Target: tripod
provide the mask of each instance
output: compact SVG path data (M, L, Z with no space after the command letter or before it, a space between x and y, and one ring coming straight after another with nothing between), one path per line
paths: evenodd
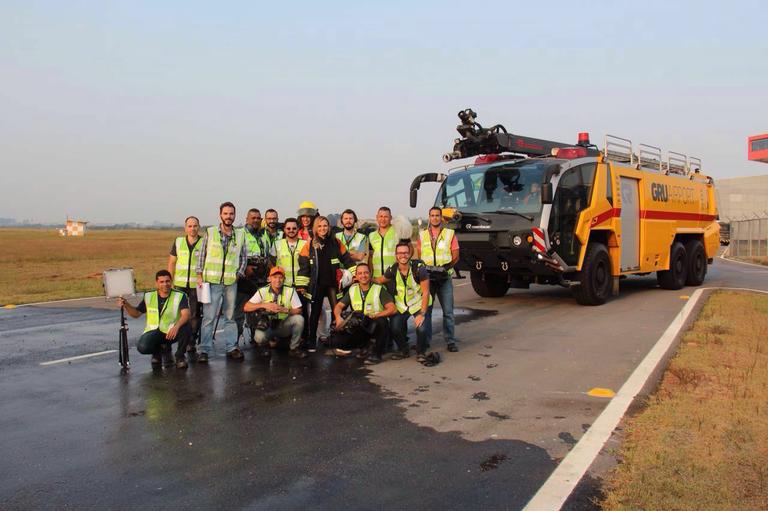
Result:
M130 363L129 358L129 350L127 334L128 328L126 321L124 307L121 307L121 325L119 331L119 339L118 343L119 361L123 371L129 370Z

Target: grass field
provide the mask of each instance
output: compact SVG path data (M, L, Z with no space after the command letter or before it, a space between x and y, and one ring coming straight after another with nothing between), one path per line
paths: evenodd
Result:
M768 295L742 292L716 292L708 301L694 325L683 337L678 353L670 363L658 391L650 398L647 408L627 423L627 437L620 451L620 463L608 485L609 490L602 506L603 510L686 511L713 510L768 510L768 360Z
M139 290L154 287L154 274L157 270L167 268L168 254L174 238L183 234L181 230L90 230L84 238L62 237L53 229L0 229L0 246L4 247L0 253L0 305L19 304L51 300L103 295L102 282L102 271L108 268L133 267Z

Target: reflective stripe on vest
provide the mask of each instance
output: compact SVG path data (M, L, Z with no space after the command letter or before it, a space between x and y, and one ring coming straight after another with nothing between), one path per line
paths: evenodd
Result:
M370 233L368 237L373 251L372 259L373 267L373 277L376 278L382 276L388 267L392 266L395 262L395 250L398 240L393 226L390 226L383 238L378 230Z
M158 303L158 295L157 291L149 292L144 295L144 300L146 307L146 326L144 332L157 329L166 334L180 317L180 312L179 307L184 293L172 289L170 294L164 303L162 311L159 310Z
M278 298L277 303L280 306L288 309L292 309L291 302L295 291L293 287L287 286L284 285ZM258 290L263 303L274 303L274 294L272 291L270 286L266 286ZM287 318L290 314L286 313L277 313L276 316L281 321Z
M420 232L421 258L427 265L440 266L451 263L452 259L451 246L455 233L453 229L443 228L439 233L435 243L435 248L432 247L430 228Z
M214 226L207 229L207 235L206 258L203 270L203 278L206 283L230 285L235 283L237 279L237 272L239 268L240 258L240 253L243 242L243 234L242 230L233 229L233 234L230 238L225 259L218 226Z
M198 238L190 253L186 236L176 238L175 246L176 250L176 263L174 273L174 286L182 288L191 288L196 286L196 278L192 279L192 269L197 266L201 248L201 242L202 238Z
M362 312L366 314L372 314L382 312L383 308L381 303L380 294L383 286L373 283L370 287L363 303L362 293L358 284L353 284L349 289L350 305L353 311L358 312Z
M249 230L244 227L239 230L243 233L244 241L246 245L247 257L256 257L266 255L261 236L256 236L252 234Z
M347 242L344 230L335 234L335 236L345 247L349 251L364 252L364 244L368 238L365 235L359 232L355 232L351 239Z
M276 264L285 271L285 279L284 284L287 286L297 286L304 287L309 286L309 277L301 276L298 275L299 265L299 254L304 246L307 242L303 240L299 239L294 249L291 249L287 239L279 239L275 244Z
M409 263L408 275L404 278L398 267L395 268L396 289L395 302L398 312L403 313L407 311L413 314L420 312L422 300L422 293L420 283L416 282L412 270L412 265ZM432 299L430 295L429 301L429 305L432 305Z
M269 253L271 249L275 245L278 240L282 239L284 234L283 231L278 229L274 237L273 238L265 228L261 233L260 237L265 251L265 253Z

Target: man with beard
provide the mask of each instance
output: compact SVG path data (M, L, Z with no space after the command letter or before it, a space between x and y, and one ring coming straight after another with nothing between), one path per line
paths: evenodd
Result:
M340 221L343 229L334 235L345 247L355 261L366 261L368 256L368 249L367 236L357 231L357 223L358 219L356 213L349 208L342 212Z
M284 270L285 285L296 288L302 305L303 328L302 337L306 339L308 335L309 321L309 301L304 295L310 283L308 267L300 275L300 262L299 255L308 241L299 238L299 224L297 218L286 218L283 227L284 237L276 241L270 254L275 261L275 265Z
M271 252L271 251L274 246L275 242L283 237L283 231L278 228L278 214L276 210L270 208L266 210L264 217L265 226L260 233L263 245L267 253Z
M202 328L201 351L197 363L208 363L209 355L212 349L215 319L220 310L224 318L224 337L228 359L243 360L243 355L237 344L237 334L234 316L237 288L237 280L245 275L245 269L248 261L243 231L234 229L235 207L230 201L220 204L220 225L208 227L203 238L201 252L196 269L198 286L202 286L206 282L210 287L210 298L209 303L204 304Z

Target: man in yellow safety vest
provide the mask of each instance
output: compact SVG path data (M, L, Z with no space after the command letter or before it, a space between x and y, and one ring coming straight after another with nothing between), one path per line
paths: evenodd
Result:
M392 216L390 208L385 206L378 208L376 219L379 228L368 235L370 251L368 262L371 266L374 279L380 278L388 268L396 262L395 255L395 247L398 242L398 238L395 227L391 224Z
M359 348L358 358L367 358L368 363L380 363L389 336L389 326L387 318L393 316L397 311L393 298L383 285L371 282L371 271L368 263L358 263L356 273L357 283L351 285L346 293L335 306L333 311L335 319L336 331L331 335L330 344L336 355L348 355L352 349ZM342 313L348 306L351 310L351 314L346 320L342 318ZM371 350L369 347L371 338L375 339Z
M258 314L255 319L254 340L264 356L270 356L269 341L285 337L290 337L290 356L298 358L305 358L308 354L300 349L301 337L304 321L301 312L302 305L294 288L290 286L284 285L285 273L281 267L277 266L271 269L269 275L269 285L259 289L244 306L245 312L250 313L254 312Z
M421 231L417 244L417 250L418 258L424 261L430 276L430 290L433 301L436 296L441 304L443 319L443 333L448 352L458 352L457 340L455 336L454 301L452 278L453 278L453 267L459 259L459 245L454 230L444 227L441 208L434 207L429 210L429 224L426 230Z
M197 300L197 293L195 269L197 265L201 250L201 238L199 234L199 219L194 216L190 216L185 219L185 236L177 237L174 241L169 254L168 270L172 276L174 288L185 293L189 302L191 338L186 349L191 353L197 351L194 342L199 332L201 307Z
M198 286L208 285L210 289L210 301L204 304L201 341L201 352L197 359L198 363L208 363L209 355L213 348L214 322L220 311L224 318L224 335L227 357L236 360L243 360L243 355L238 346L236 326L234 316L238 278L244 277L247 260L247 253L243 232L233 228L235 216L235 207L230 201L220 205L220 225L207 227L202 243L202 249L196 270Z
M122 298L118 298L118 304L123 307L130 317L137 318L143 314L147 315L145 329L137 344L138 351L143 354L152 354L152 366L160 366L162 357L162 364L167 367L173 365L173 361L170 356L171 344L178 341L176 356L176 366L180 369L187 369L187 363L185 357L186 346L189 336L188 323L190 315L187 297L183 292L172 289L172 276L167 270L161 270L156 273L156 290L145 293L143 300L136 308Z

